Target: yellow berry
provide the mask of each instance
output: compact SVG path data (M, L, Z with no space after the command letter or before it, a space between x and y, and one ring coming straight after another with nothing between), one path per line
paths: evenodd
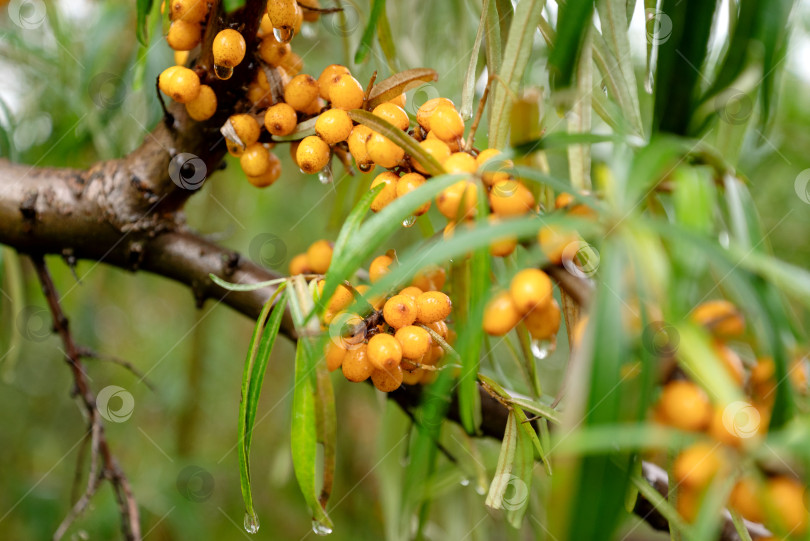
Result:
M171 66L162 73L159 79L159 84L160 90L166 94L173 100L179 103L186 103L193 100L199 95L200 89L200 83L198 75L192 70L181 66Z
M415 300L424 291L419 288L415 286L409 286L402 289L398 294L409 296Z
M369 378L374 370L373 366L368 358L366 344L361 344L354 348L349 350L343 360L342 367L342 371L347 380L354 382L362 382Z
M766 481L763 500L767 503L767 508L771 513L774 525L783 532L790 532L795 536L800 536L806 532L808 524L808 514L805 488L800 482L785 476L777 476Z
M550 340L557 336L561 322L561 310L556 300L552 298L550 303L543 307L539 307L532 310L525 314L524 323L532 338L536 340Z
M437 209L449 220L454 221L460 219L474 217L477 213L478 187L476 183L464 180L453 184L439 193L436 199Z
M203 121L212 117L216 111L217 107L217 100L216 95L211 87L207 85L201 85L199 91L198 96L194 99L186 103L185 106L187 112L191 118L197 121Z
M374 179L371 185L372 189L381 184L385 185L372 201L370 209L374 212L378 212L393 201L397 196L397 184L399 177L396 173L390 172L383 172Z
M441 105L449 106L455 108L453 102L448 99L442 97L438 97L429 100L419 107L417 114L417 122L427 131L431 131L431 127L430 120L435 110Z
M509 235L495 241L490 244L490 254L497 257L506 257L513 253L517 246L519 240L514 236ZM501 221L494 215L489 215L488 220L493 225L498 223Z
M320 13L317 11L320 7L319 0L298 0L299 5L303 7L303 20L309 22L316 22L319 18ZM312 9L306 9L308 8L314 8Z
M301 141L296 152L296 161L301 169L306 173L312 174L318 172L326 166L330 157L330 147L323 140L316 136L308 136Z
M294 256L289 265L289 273L291 276L301 274L308 274L312 273L312 269L310 268L309 263L308 257L306 253L302 253Z
M387 324L393 328L396 329L413 324L417 317L418 312L417 301L406 295L393 295L385 304L383 308L383 315Z
M416 303L418 312L417 318L420 323L427 324L436 322L445 319L451 313L452 303L449 297L444 293L437 291L427 291L419 296Z
M260 188L264 188L272 185L279 179L282 171L281 162L277 156L271 152L268 152L268 156L270 161L269 166L263 174L256 176L247 175L248 181L254 186Z
M247 146L244 152L240 158L240 164L246 175L256 177L264 174L270 167L271 163L269 150L261 143L257 142Z
M735 337L743 334L745 327L745 322L743 316L733 303L725 300L711 300L702 303L695 308L691 315L692 320L699 324L704 326L711 332L717 336L726 338Z
M258 48L258 52L261 59L270 66L275 67L279 66L284 58L291 53L290 45L287 43L280 43L271 32L263 37Z
M347 354L347 350L342 344L338 344L332 341L327 344L325 356L328 371L332 372L340 368Z
M394 260L389 255L382 255L375 258L371 263L369 267L369 279L372 284L376 282L390 271L390 267Z
M278 66L291 76L297 76L303 68L303 60L300 56L293 52L290 53L282 57Z
M716 449L716 445L705 442L698 442L682 451L674 461L673 472L676 481L688 489L701 490L707 486L720 469L722 459Z
M402 383L406 385L416 385L420 383L424 375L425 370L421 368L417 368L413 367L416 369L412 370L403 369L402 372L403 378Z
M244 38L238 31L231 29L224 29L219 32L214 39L212 46L213 50L214 64L220 66L227 68L233 68L239 65L244 58L246 51L246 43Z
M403 379L403 370L398 366L391 370L376 370L372 372L371 377L374 385L380 392L392 392L401 386Z
M334 144L346 140L352 132L353 126L352 121L346 111L341 109L332 109L322 112L316 121L315 128L316 133L328 144Z
M206 18L208 11L208 0L172 0L170 3L170 18L172 21L181 20L191 23L200 23Z
M188 51L194 48L200 43L202 34L201 27L198 23L190 23L183 20L178 20L171 23L166 39L169 46L176 51Z
M412 280L412 285L417 287L424 291L437 291L442 289L446 280L446 271L441 267L433 265L423 269L416 274Z
M174 57L175 65L180 66L185 66L188 60L189 55L189 51L184 51L176 50L174 53Z
M543 271L532 268L519 271L513 278L510 284L510 292L517 308L520 312L525 314L531 310L538 308L543 308L549 304L552 298L552 286L550 278Z
M683 430L694 431L702 430L707 427L711 419L712 409L708 398L703 390L694 383L683 380L676 380L665 385L661 395L659 405L661 414L666 423Z
M417 173L408 173L399 178L396 185L396 197L401 197L423 185L426 181L425 177ZM430 201L428 201L412 212L416 216L420 216L426 213L430 207Z
M430 117L430 121L431 131L440 139L446 141L451 141L456 140L463 136L464 130L464 123L461 116L454 107L446 105L439 105Z
M328 92L328 98L331 102L333 107L349 110L359 108L363 105L364 97L364 91L361 85L355 78L348 74L341 74L329 85Z
M442 164L447 173L474 173L477 169L477 165L475 159L469 154L465 152L455 152L442 162Z
M451 156L451 151L447 144L438 139L426 139L419 143L420 147L433 157L440 165ZM411 161L415 169L425 174L429 172L416 160L413 159Z
M297 124L297 116L295 111L288 103L279 103L267 109L264 120L265 128L273 135L282 136L287 135L293 132Z
M353 127L348 139L348 143L349 151L355 160L358 166L367 166L373 163L368 154L366 146L368 140L372 134L372 130L366 126L359 124Z
M520 322L521 314L517 309L509 293L504 291L498 294L490 300L485 309L483 323L483 330L488 334L495 336L503 336L513 329Z
M551 263L558 265L562 263L563 255L567 247L572 244L579 242L579 237L576 232L559 226L550 226L543 226L538 233L538 241L543 252Z
M735 485L729 497L729 507L737 511L746 519L753 522L762 523L765 517L760 502L760 489L756 480L751 477L742 477Z
M333 251L333 246L331 242L324 240L319 240L310 245L307 251L307 258L309 266L315 274L325 274L327 271L331 262Z
M372 113L388 122L401 130L407 130L409 126L409 119L406 112L400 106L387 102L376 106L372 112Z
M336 313L348 307L354 300L353 291L343 284L340 284L333 295L326 303L326 310ZM322 296L325 284L325 280L320 280L318 283L318 296ZM331 251L331 246L328 247Z
M459 145L460 140L453 140L451 141L443 141L448 147L453 154L461 150L460 143ZM426 140L441 141L431 130L424 139Z
M288 31L292 31L296 24L297 15L296 10L298 6L296 0L268 0L267 5L267 13L274 28L280 29Z
M402 358L402 348L400 342L392 335L385 333L381 333L373 336L368 343L368 355L369 359L376 370L392 371L399 366Z
M495 214L502 216L517 216L525 214L531 211L535 206L535 200L533 194L521 182L514 180L507 180L505 181L500 181L494 184L490 193L490 203Z
M555 208L560 209L568 207L574 203L575 199L573 195L569 193L565 192L561 192L555 199Z
M403 109L406 105L406 93L402 93L387 102L398 106Z
M350 76L350 71L344 65L333 64L326 67L321 73L318 79L320 97L326 100L330 100L329 91L333 83L337 81L338 77L345 74Z
M486 185L490 186L500 181L508 180L509 176L508 173L496 171L486 171L482 173L482 179ZM485 162L502 154L500 150L492 148L488 148L480 152L476 158L476 163L479 169L483 166ZM511 162L508 161L504 164L511 166Z
M404 157L404 150L386 137L373 131L366 144L366 148L369 158L375 163L385 168L392 168L399 164Z
M432 344L432 339L428 331L418 326L413 325L409 325L400 328L396 331L395 338L400 343L402 351L402 356L407 359L418 360L428 353Z
M262 16L260 23L260 27L258 33L259 36L264 37L262 36L272 35L273 31L273 26L268 15L266 11Z
M236 134L245 146L246 147L252 145L258 141L260 134L260 126L253 116L246 114L235 114L230 117L229 120Z
M307 74L301 74L295 76L284 89L284 101L298 111L304 111L318 96L318 85L317 80Z

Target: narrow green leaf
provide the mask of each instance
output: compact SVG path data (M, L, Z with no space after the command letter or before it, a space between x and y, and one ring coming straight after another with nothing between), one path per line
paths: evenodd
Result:
M142 45L146 46L149 40L148 35L147 18L152 8L153 0L137 0L136 7L137 12L136 15L136 36L138 40Z
M337 421L334 392L329 371L324 363L317 363L317 384L315 402L318 441L323 447L323 479L321 491L318 499L321 506L325 508L332 491L336 464L336 453Z
M209 278L216 284L224 289L231 291L253 291L285 282L288 278L280 278L252 284L237 284L228 282L221 278L209 272Z
M226 13L232 12L244 6L246 0L223 0L223 3Z
M639 491L655 508L668 522L671 528L683 534L685 538L691 539L691 527L681 516L669 501L662 495L638 472L633 472L630 477L631 482Z
M385 0L372 0L369 18L359 44L356 50L354 58L354 64L360 64L365 60L372 47L372 43L379 20L385 9Z
M514 407L517 422L519 427L529 440L536 452L538 457L543 463L548 474L551 475L551 466L544 448L531 423L522 409L518 407Z
M464 120L468 120L472 118L473 110L473 101L475 92L476 70L481 45L485 30L488 10L491 0L484 0L484 2L476 35L462 89L462 93L460 113Z
M581 58L577 68L576 95L568 124L568 133L573 134L588 134L591 130L591 119L593 86L592 75L592 57L593 43L590 35L596 31L586 27L586 35ZM567 151L569 163L569 172L572 186L578 191L591 190L591 147L587 145L572 145L567 147Z
M272 137L273 141L283 142L290 141L296 141L301 140L308 136L315 135L315 125L319 117L317 116L297 124L293 132L287 135L281 136L273 135Z
M723 405L727 405L744 399L740 391L731 378L727 370L712 349L709 336L702 330L691 324L683 323L676 326L679 338L678 356L681 364L694 381L701 385L716 402Z
M504 49L515 14L513 5L511 0L495 0L495 6L498 11L494 14L493 21L499 23L499 32L500 38L499 49Z
M531 489L534 465L533 442L540 443L529 422L525 422L525 415L517 407L512 414L517 425L517 443L512 472L513 477L512 482L514 489L512 495L504 499L507 509L506 517L509 523L514 529L519 529L528 506ZM533 437L529 436L529 431Z
M782 72L778 69L786 55L789 27L789 18L796 0L758 0L759 9L757 16L758 25L757 32L758 42L764 46L764 55L762 67L763 79L760 86L760 93L762 105L760 119L760 126L763 130L767 126L774 109L773 104L778 89L776 83L778 75Z
M395 44L387 15L385 9L383 9L377 22L377 32L379 44L388 64L391 73L396 73L399 71L398 66L398 58Z
M514 464L517 445L518 434L517 423L514 412L510 411L508 417L497 465L485 502L486 505L494 509L500 509L503 507L507 489L513 480L512 468Z
M349 241L352 240L357 231L360 227L365 216L369 210L372 202L378 193L383 189L384 185L381 184L372 188L365 192L361 198L344 221L333 247L333 256L337 261L347 248Z
M583 37L582 26L584 21L590 21L594 8L594 0L569 0L559 8L557 30L557 37L555 46L549 57L549 67L552 84L557 88L566 88L571 85L571 81L580 52Z
M502 58L502 53L501 32L499 22L504 20L499 18L496 5L500 0L494 2L490 0L486 0L486 4L485 37L485 50L488 72L490 76L499 74ZM509 4L511 9L511 3L507 0Z
M428 68L414 68L397 73L375 84L369 94L368 101L368 108L372 109L378 105L395 98L402 93L420 86L426 82L433 82L438 80L438 74L435 70Z

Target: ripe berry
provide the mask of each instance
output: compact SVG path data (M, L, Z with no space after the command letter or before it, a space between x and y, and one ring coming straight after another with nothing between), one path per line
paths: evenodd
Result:
M212 47L213 49L214 65L221 66L227 68L233 68L239 65L244 58L246 51L246 43L244 38L238 31L231 29L224 29L219 32L214 39Z
M268 156L270 161L268 169L263 174L256 176L247 175L248 181L254 186L260 188L264 188L272 185L279 179L282 171L281 162L277 156L271 152L268 152Z
M424 291L437 291L442 289L446 281L446 271L441 267L433 265L423 269L416 274L412 280L412 285L417 287Z
M409 286L402 289L398 294L409 296L415 300L423 291L419 288L415 286Z
M373 164L373 162L368 154L366 146L368 140L372 134L372 130L366 126L359 124L353 127L348 139L348 144L349 150L359 168Z
M550 340L557 336L561 322L561 310L556 300L552 298L550 303L544 307L534 309L528 312L523 320L526 327L533 339L538 340Z
M337 288L335 292L326 304L326 309L334 313L336 313L348 307L354 300L354 296L351 290L344 284L340 284ZM318 295L322 296L325 283L324 279L318 282Z
M424 325L429 328L438 334L443 338L447 339L449 331L447 324L442 320Z
M498 181L492 188L490 195L490 203L495 214L502 216L516 216L523 215L531 211L535 206L535 200L533 194L521 182L514 180Z
M261 143L257 142L247 146L244 152L240 158L240 164L246 175L256 177L264 174L270 168L271 162L268 149Z
M321 73L318 79L320 97L329 101L329 91L333 83L336 82L340 75L347 74L345 75L350 75L350 71L344 65L333 64L326 67Z
M303 68L303 60L300 56L293 52L292 52L282 57L280 62L279 67L291 77L297 76Z
M369 378L374 370L373 366L368 358L366 344L361 344L353 349L349 349L343 360L342 367L342 371L347 380L354 382L362 382Z
M300 274L308 274L312 273L312 269L309 265L308 257L306 253L295 255L289 264L289 274L292 276Z
M297 16L296 10L298 8L296 0L268 0L267 5L267 13L274 28L288 32L292 32L295 28Z
M720 469L722 459L716 449L716 445L705 442L698 442L682 451L674 461L673 472L676 481L688 489L701 490L707 486Z
M388 101L387 103L389 103L401 107L399 108L404 108L406 105L407 100L406 98L406 94L403 92L394 98Z
M284 101L298 111L304 111L318 96L318 83L314 78L307 74L301 74L294 77L285 88L284 93Z
M203 121L212 117L216 111L217 105L217 100L216 95L211 87L207 85L201 85L199 91L198 96L185 104L186 111L191 118L197 121Z
M402 372L403 378L402 383L406 385L416 385L420 383L423 377L425 370L421 368L416 368L415 366L413 370L409 370L404 366L406 362L403 362L403 368Z
M417 173L408 173L399 178L396 185L396 197L401 197L423 185L426 181L425 177ZM430 207L430 201L428 201L412 212L416 216L420 216L426 213Z
M274 67L281 65L283 59L290 54L291 51L289 43L280 43L271 32L263 37L260 43L258 50L260 58L268 65Z
M326 143L331 145L346 140L352 132L353 126L352 121L345 110L339 109L331 109L322 113L316 121L315 128L316 134L322 138Z
M732 447L736 447L742 445L742 439L734 425L727 426L723 419L726 408L719 407L715 407L707 431L710 437L721 443Z
M530 268L519 271L513 278L510 285L510 292L517 308L522 313L526 313L533 309L539 308L543 308L549 304L552 298L552 286L550 278L542 271L534 268Z
M450 141L443 141L448 147L452 153L459 152L461 149L459 143L460 140L454 140ZM428 132L427 137L426 135L425 140L429 140L442 141L435 134L434 132Z
M560 209L565 208L570 206L574 203L575 199L573 195L569 193L565 192L561 192L555 199L555 208Z
M659 402L660 412L665 422L677 428L690 431L698 431L704 429L710 422L712 410L709 400L704 391L694 383L683 380L678 380L671 382L664 386Z
M384 172L376 176L371 185L372 189L381 184L385 185L372 201L370 209L374 212L378 212L393 201L397 196L397 184L399 177L396 173L390 172Z
M511 236L507 236L495 241L490 244L490 254L497 257L506 257L513 253L517 246L518 241L517 237ZM490 223L494 225L500 221L495 215L490 215L488 219Z
M201 26L197 23L190 23L183 20L178 20L171 23L166 39L169 46L176 51L189 51L198 45L201 40Z
M376 370L371 374L372 382L379 391L384 392L392 392L401 386L403 379L403 370L398 366L391 370Z
M384 304L385 300L384 296L380 295L373 297L369 297L367 293L371 287L367 285L359 285L355 287L356 292L360 294L375 310L381 310Z
M413 324L417 317L418 311L418 301L414 301L411 297L403 295L393 295L385 304L383 308L383 315L387 324L393 328L398 329Z
M390 266L393 262L393 259L387 255L382 255L375 258L371 263L369 267L369 279L372 284L376 282L390 271Z
M504 291L498 294L490 300L485 309L483 321L483 330L488 334L495 336L503 336L513 329L519 322L521 318L521 313L517 310L509 292Z
M262 36L272 35L273 31L273 26L268 15L266 11L262 16L260 23L260 27L257 35Z
M453 102L448 99L441 97L437 97L427 101L421 106L419 108L417 112L417 122L427 131L431 131L430 119L435 110L441 105L443 105L455 108Z
M420 147L433 157L440 164L441 164L450 157L451 153L450 149L446 143L438 139L427 139L419 143ZM426 174L428 171L416 160L412 158L411 162L415 169Z
M436 199L437 208L448 219L454 221L459 219L470 218L477 214L478 185L473 182L463 180L453 184L441 192Z
M452 303L449 297L444 293L437 291L428 291L422 294L417 298L418 322L425 324L433 323L445 319L451 313Z
M170 3L170 19L173 21L182 20L189 23L200 23L206 18L208 11L208 0L172 0Z
M247 147L257 142L260 135L260 127L255 118L247 114L235 114L230 117L229 120L235 132L245 147ZM241 156L241 148L239 154Z
M385 168L392 168L399 164L404 156L404 150L386 137L373 131L366 144L366 148L369 158L375 163Z
M800 536L807 530L808 522L808 512L804 486L794 479L784 476L777 476L766 481L763 500L768 503L767 508L771 513L774 524L779 531L788 532L795 536Z
M301 141L296 152L296 161L301 169L306 173L312 174L318 172L326 166L330 157L330 148L323 140L316 136L308 136Z
M760 501L760 491L759 484L753 477L742 477L735 485L729 497L729 507L737 511L746 519L753 522L762 523L764 520L764 515Z
M507 172L493 171L486 171L482 173L482 178L485 184L489 186L493 185L499 181L508 180L509 176ZM488 148L480 152L476 158L476 163L479 169L483 166L485 162L502 154L500 150L492 148ZM511 165L511 161L507 161L505 165Z
M193 100L199 95L200 89L200 83L198 75L192 70L181 66L172 66L163 71L159 79L159 88L173 100L179 103L186 103Z
M184 51L174 50L174 59L175 65L180 66L185 66L188 60L189 55L189 51Z
M410 122L407 113L402 108L397 105L396 105L389 102L378 105L372 112L373 114L385 120L401 130L407 130Z
M733 303L725 300L711 300L700 304L694 310L691 315L693 321L704 326L715 335L727 338L739 336L745 331L745 322L743 316Z
M303 7L303 20L309 22L317 22L320 14L317 10L320 6L319 0L298 0L299 5ZM307 8L315 8L313 9L305 9Z
M729 376L740 386L742 386L745 375L743 363L737 353L722 342L715 340L712 346L715 353L722 362Z
M455 152L442 162L442 164L447 173L474 173L477 169L477 165L475 159L469 154L465 152Z
M306 252L309 265L313 272L319 274L325 274L327 271L331 262L333 251L333 246L331 242L324 240L319 240L310 245Z
M287 135L293 132L297 124L297 116L295 111L288 103L279 103L267 109L264 120L265 128L273 135L282 136Z
M364 91L361 85L355 78L348 74L341 74L329 85L328 92L328 98L331 102L333 107L349 110L350 109L356 109L362 106L364 99Z
M386 333L381 333L373 336L368 343L368 355L369 359L376 370L392 371L399 366L402 358L402 347L399 341L391 335Z
M327 345L325 354L325 358L328 370L332 372L336 370L342 366L343 361L347 355L347 351L343 344L337 344L331 340Z
M572 244L579 242L579 237L577 233L562 227L549 225L541 228L538 234L538 239L541 249L548 259L550 263L558 265L562 263L563 255L567 247Z
M444 141L453 141L458 139L463 136L464 130L464 123L461 116L454 107L446 105L439 105L430 117L431 132L435 134L438 138Z
M396 331L395 336L396 340L400 343L402 351L402 356L407 359L418 360L428 353L432 344L432 339L428 331L418 326L413 325L409 325L400 328Z

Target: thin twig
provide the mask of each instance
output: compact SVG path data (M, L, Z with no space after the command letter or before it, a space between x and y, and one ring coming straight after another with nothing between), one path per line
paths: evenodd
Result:
M365 91L364 96L363 103L361 109L366 110L370 93L372 90L377 77L377 71L375 70L372 75L368 84Z
M481 99L479 102L475 117L470 129L466 143L464 146L464 151L469 152L472 147L475 135L482 116L483 112L490 90L492 82L495 76L490 74L488 81Z
M79 351L82 358L87 359L93 359L114 364L121 366L140 379L138 380L144 383L151 391L156 392L156 388L154 386L138 368L128 361L114 356L102 355L89 348L83 346L79 346Z

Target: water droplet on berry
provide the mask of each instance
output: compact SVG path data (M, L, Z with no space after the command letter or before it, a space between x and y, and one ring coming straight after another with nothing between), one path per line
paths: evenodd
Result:
M274 38L281 43L289 43L292 39L294 35L294 30L290 28L274 28L273 30Z
M323 184L328 184L333 182L333 178L331 168L328 164L322 170L318 172L318 180Z
M258 532L260 527L259 520L257 516L246 512L244 518L244 527L247 532L252 534Z
M322 523L317 520L312 520L312 529L316 535L323 536L329 535L333 532L332 528Z
M533 355L537 360L542 360L548 357L554 350L556 346L552 341L546 340L538 340L532 339L530 343L530 348Z
M373 168L374 164L358 164L358 168L363 172L366 173L370 171Z
M403 227L408 228L412 227L415 223L417 219L417 216L413 215L410 216L404 219L402 223Z
M221 80L225 80L230 79L233 74L233 68L219 65L215 64L214 67L214 71L217 78Z

